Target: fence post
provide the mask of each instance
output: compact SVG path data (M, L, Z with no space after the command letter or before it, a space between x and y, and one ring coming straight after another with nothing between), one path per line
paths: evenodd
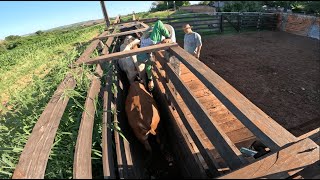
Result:
M260 24L261 18L261 13L259 13L257 24L257 29L260 30L260 26L261 22Z
M241 27L240 18L241 18L240 13L238 13L237 20L238 25L237 23L238 28L238 32L240 32Z
M221 14L220 19L220 33L224 32L223 31L223 14Z

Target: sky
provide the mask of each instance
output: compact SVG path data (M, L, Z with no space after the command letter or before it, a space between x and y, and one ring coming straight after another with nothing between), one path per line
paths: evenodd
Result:
M39 30L45 30L61 26L75 23L90 20L100 19L104 18L102 13L101 6L99 1L0 1L0 40L10 35L23 35L35 32ZM109 17L114 17L118 15L124 15L132 13L133 11L138 12L144 12L149 10L153 1L105 1L106 7ZM191 4L196 4L201 1L190 1Z

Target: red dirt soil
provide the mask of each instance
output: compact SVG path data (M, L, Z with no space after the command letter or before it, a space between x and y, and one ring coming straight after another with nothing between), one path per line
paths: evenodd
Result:
M287 33L285 32L264 31L262 32L255 32L243 33L232 35L225 35L213 37L202 37L203 45L200 60L223 78L245 96L258 107L297 137L316 128L320 127L320 113L319 109L320 99L320 84L319 80L320 74L320 69L319 65L320 61L319 40ZM183 41L178 41L179 45L183 48Z

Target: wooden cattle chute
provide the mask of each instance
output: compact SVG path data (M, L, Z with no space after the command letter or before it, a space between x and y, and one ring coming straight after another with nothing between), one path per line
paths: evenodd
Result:
M113 132L106 126L111 124L116 128L126 129L123 113L116 113L118 109L122 108L126 89L121 78L121 72L116 65L117 59L141 53L152 52L155 57L153 72L155 83L155 89L153 95L169 117L166 121L168 133L174 143L173 148L176 154L181 171L185 178L271 178L310 177L309 171L313 172L312 177L319 177L319 170L316 174L313 170L319 165L319 129L297 138L282 127L223 79L200 61L186 52L175 43L169 44L163 44L122 52L116 52L120 43L118 38L131 34L138 34L149 26L139 21L129 23L117 24L94 39L88 47L75 63L75 65L88 64L98 64L94 73L98 75L91 78L91 83L85 104L85 111L83 112L74 154L73 178L92 178L91 152L94 115L93 99L97 96L99 92L103 92L102 155L104 178L142 178L141 163L138 156L140 147L123 139L117 130ZM12 178L44 178L46 166L50 152L59 123L69 99L61 99L62 93L65 89L75 89L76 83L71 72L59 86L36 124L20 157ZM254 140L259 140L272 151L258 159L252 159L243 156L239 149L243 147L248 147ZM169 61L173 58L179 60L181 64L181 74L177 73L176 67ZM103 49L99 57L90 58L91 53L100 45ZM116 33L118 28L129 27L134 27L139 29ZM102 67L106 64L112 68L107 72L103 72ZM100 78L106 78L106 87L101 87ZM81 69L77 67L70 70L76 73L80 73ZM111 91L113 84L119 89L115 92ZM111 147L114 141L115 147ZM105 44L101 41L106 39ZM177 19L166 19L173 21Z

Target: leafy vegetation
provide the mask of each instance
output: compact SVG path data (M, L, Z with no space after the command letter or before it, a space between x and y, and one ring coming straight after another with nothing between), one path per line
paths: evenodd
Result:
M8 50L0 55L0 114L0 178L10 178L19 159L19 157L36 122L56 89L70 70L68 65L77 59L84 50L88 44L87 42L103 30L104 25L98 25L85 28L80 27L70 31L57 31L16 39L20 44L12 50ZM71 98L61 120L47 166L45 178L72 178L73 153L75 145L84 102L90 82L86 75L92 74L93 67L87 66L83 66L83 73L76 77L77 85L75 90L65 92L64 94ZM99 163L94 159L98 159L101 152L97 146L100 142L98 141L101 131L94 132L94 136L93 163Z
M152 4L151 9L150 7L150 12L162 11L170 9L173 9L174 7L175 6L177 8L182 6L186 6L190 5L190 2L188 1L154 1ZM175 2L175 5L174 4Z

